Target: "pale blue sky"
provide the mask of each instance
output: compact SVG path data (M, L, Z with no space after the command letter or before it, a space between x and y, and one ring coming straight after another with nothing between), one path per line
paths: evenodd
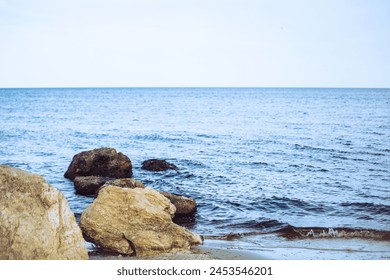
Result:
M164 86L226 86L285 87L390 87L390 1L386 0L306 0L152 0L0 0L0 87L67 87Z

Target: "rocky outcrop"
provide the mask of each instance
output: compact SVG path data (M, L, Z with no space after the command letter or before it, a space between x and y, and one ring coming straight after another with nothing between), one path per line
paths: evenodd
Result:
M72 180L78 176L95 176L117 178L123 178L132 177L132 165L130 159L125 155L119 152L112 148L100 148L96 149L82 152L74 156L72 161L64 175L67 178Z
M88 255L85 247L85 243L80 229L77 225L75 219L63 194L49 184L40 176L29 173L16 168L0 165L0 259L15 259L24 260L39 259L43 260L56 259L88 259Z
M77 194L84 195L95 195L96 191L109 180L113 180L111 178L95 176L79 176L74 178L74 183L75 189Z
M186 229L177 225L172 222L172 217L175 212L175 206L166 198L156 191L148 187L131 189L112 186L106 186L100 190L98 196L94 201L82 214L80 221L80 225L87 240L92 242L107 250L123 254L142 256L152 255L162 253L182 251L189 250L192 245L201 244L201 239L199 235L192 233Z
M150 171L165 171L171 169L171 170L175 170L179 169L173 164L169 163L168 162L164 160L154 159L150 159L143 162L142 163L142 169Z
M175 206L176 210L175 215L177 217L187 216L191 216L195 214L197 206L195 200L187 197L181 196L166 192L159 191L162 195L169 199L171 203ZM145 188L146 186L140 182L134 179L130 178L124 178L122 179L118 179L111 181L106 182L99 190L99 191L103 188L107 186L115 186L123 188L131 188L129 189L138 188Z

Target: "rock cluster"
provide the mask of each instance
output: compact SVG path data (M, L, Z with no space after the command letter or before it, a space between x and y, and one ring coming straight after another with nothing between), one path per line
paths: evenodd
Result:
M76 223L75 218L63 194L49 184L40 176L29 173L16 168L0 165L0 259L10 259L27 260L38 259L42 260L55 259L88 259L88 255L85 247L85 243L80 229Z
M97 192L106 184L126 188L146 188L142 183L131 178L131 176L125 177L132 174L131 160L125 155L112 148L99 148L88 151L84 151L75 155L64 176L67 178L72 179L75 187L76 193L82 195L97 196ZM175 217L191 216L195 214L196 210L196 203L193 199L178 195L165 192L159 192L166 197L174 204L176 208ZM177 170L176 166L164 160L152 159L143 162L141 168L146 170L161 171L171 169ZM118 169L123 171L118 171Z
M108 251L124 254L143 256L187 250L193 245L197 245L203 243L200 236L174 223L171 218L193 216L196 210L196 204L193 199L165 192L160 192L147 187L140 182L132 178L132 167L130 159L125 155L111 148L101 148L89 151L85 151L75 155L64 176L73 181L77 193L85 195L95 195L95 200L81 215L79 228L63 194L45 181L42 177L14 168L0 165L0 259L88 259L88 255L83 237ZM155 170L177 169L177 167L164 161L149 162L149 167Z
M74 181L76 193L83 195L95 195L96 190L100 188L106 181L118 178L131 178L133 174L132 171L132 165L131 161L127 156L120 152L118 153L114 148L99 148L75 154L64 176L65 177Z

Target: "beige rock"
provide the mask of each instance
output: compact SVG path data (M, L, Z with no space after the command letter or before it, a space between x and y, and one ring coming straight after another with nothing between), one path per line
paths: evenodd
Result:
M32 174L16 168L0 165L0 259L75 259L88 259L88 255L85 246L85 241L66 200L62 193L50 185L40 176Z
M173 223L171 219L175 212L175 207L172 203L158 192L148 187L131 189L112 186L106 186L100 190L98 196L94 201L83 213L80 221L80 225L86 238L105 249L123 254L142 256L152 255L162 253L184 251L189 250L192 245L202 244L202 241L199 235L192 233L186 229Z
M194 199L183 196L176 195L168 192L159 191L162 195L169 199L170 201L176 208L175 216L179 217L188 216L192 216L195 214L197 207L196 203ZM140 182L132 178L121 178L123 179L118 179L106 182L103 186L102 185L95 195L97 195L99 191L103 188L107 186L115 186L123 188L145 188L146 186Z
M100 189L105 187L108 186L115 186L123 188L145 188L146 186L142 183L132 178L122 178L118 179L112 180L106 182L98 191L100 191ZM97 193L96 194L97 196Z

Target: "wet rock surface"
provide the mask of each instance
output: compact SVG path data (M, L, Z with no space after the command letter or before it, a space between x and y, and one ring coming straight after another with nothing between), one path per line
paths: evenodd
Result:
M68 168L64 175L67 178L72 180L79 176L95 176L115 178L123 178L132 177L132 164L130 159L125 155L120 152L118 153L115 149L111 148L99 148L92 150L88 151L84 151L74 156L71 163Z
M148 159L150 160L143 161L142 164L142 169L150 171L159 171L174 170L178 170L178 169L175 165L170 163L165 160L155 159Z
M95 176L77 176L79 177L75 177L74 182L75 189L77 194L84 195L95 195L96 191L108 181L112 180L112 178L103 177Z

